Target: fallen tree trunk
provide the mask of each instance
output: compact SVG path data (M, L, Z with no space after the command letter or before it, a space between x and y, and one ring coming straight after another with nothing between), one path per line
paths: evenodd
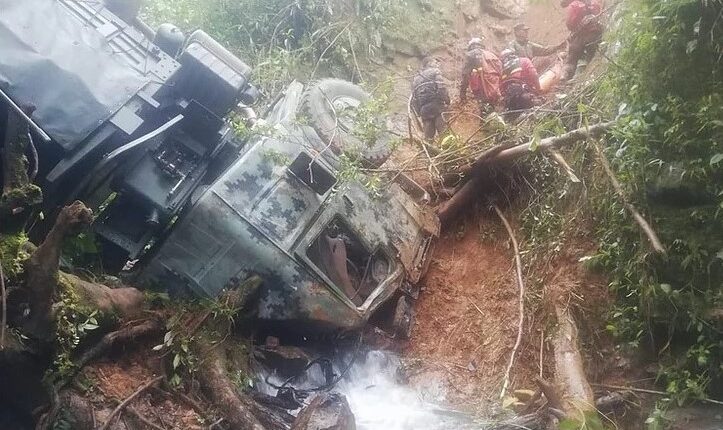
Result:
M493 147L485 151L471 164L461 169L461 175L469 178L448 201L440 206L438 213L442 226L446 226L458 216L464 208L469 207L478 193L482 180L483 173L493 165L520 157L530 153L536 142L530 141L524 144L518 145L503 144ZM546 138L537 143L538 150L551 150L557 147L570 144L602 134L612 126L614 122L606 122L583 128L576 129L559 136Z
M441 225L444 227L448 226L453 220L457 218L462 211L467 208L469 204L475 200L475 196L479 193L479 189L481 184L481 179L476 176L469 179L449 200L442 204L442 205L438 211L438 215Z
M574 319L567 308L556 302L555 307L555 313L557 320L557 331L552 337L555 365L555 385L552 390L559 389L559 394L555 395L548 387L547 391L541 386L552 406L560 409L566 418L583 423L592 413L596 413L594 393L587 379L584 369L582 356L579 350L578 335L578 330Z
M613 126L615 122L604 122L586 127L582 127L557 136L545 138L536 143L533 139L529 142L506 149L491 157L485 162L489 163L497 163L514 159L532 152L532 149L541 150L560 147L574 143L593 137L600 136Z

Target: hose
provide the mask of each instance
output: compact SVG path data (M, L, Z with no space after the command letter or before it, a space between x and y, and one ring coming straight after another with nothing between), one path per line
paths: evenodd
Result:
M343 377L347 374L356 360L362 342L363 334L364 333L360 332L353 355L349 362L338 376L330 381L328 381L324 384L317 387L305 389L299 389L289 385L290 383L306 373L313 365L325 362L331 365L331 360L325 357L320 357L311 361L299 374L290 377L280 385L273 384L268 379L270 375L266 375L265 382L277 390L289 389L298 394L302 394L302 397L309 393L321 391L331 388L340 382Z

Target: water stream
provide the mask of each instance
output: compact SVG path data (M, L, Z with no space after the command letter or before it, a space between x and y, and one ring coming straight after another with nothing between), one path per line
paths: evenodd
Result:
M469 418L444 406L445 392L442 381L426 380L423 388L417 388L399 381L398 372L401 362L394 354L375 350L360 354L342 379L333 389L345 395L355 417L357 430L434 430L476 428ZM293 384L298 388L318 386L323 384L324 378L317 365L308 370L307 378ZM275 390L262 382L257 388L270 394L275 394ZM340 360L335 365L336 374L341 371L348 360ZM271 375L269 381L279 383L281 379Z

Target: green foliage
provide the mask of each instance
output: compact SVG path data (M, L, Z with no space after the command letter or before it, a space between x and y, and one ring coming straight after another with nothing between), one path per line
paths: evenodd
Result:
M634 347L645 346L652 348L661 361L659 379L675 403L719 393L723 383L723 324L710 317L711 310L723 308L723 219L723 157L723 63L723 26L720 20L723 4L719 1L676 0L672 1L637 0L624 3L615 37L620 47L599 94L619 115L619 123L607 144L607 154L621 182L636 205L645 209L668 250L666 257L652 255L645 241L615 195L609 191L599 189L594 202L600 250L593 263L611 273L611 287L620 300L612 314L608 330L621 340ZM682 190L670 197L655 195L656 190L668 188ZM658 418L651 417L650 429L662 424Z
M23 269L23 262L30 256L22 250L22 246L28 241L27 235L23 232L11 234L0 234L0 259L5 277L11 280L17 280Z
M339 118L339 122L344 123L347 119L352 123L351 134L358 138L368 147L372 147L384 134L388 133L388 128L386 122L386 118L389 112L389 108L393 86L393 81L390 79L385 79L371 91L372 97L367 101L356 107L344 110L344 112L336 112Z
M405 0L375 0L355 1L313 0L300 1L284 0L242 0L231 2L224 0L211 0L201 3L191 0L154 0L149 2L142 14L153 27L163 22L172 22L188 32L198 29L206 31L254 67L254 81L273 95L294 77L307 81L314 70L324 70L324 75L336 75L346 78L360 78L359 59L377 55L382 48L382 41L414 27L427 30L414 34L420 43L431 40L422 36L435 26L437 19L430 13L422 13L424 23L406 13L409 5Z
M57 307L55 344L56 342L56 354L48 377L54 381L60 380L71 376L76 369L72 359L75 351L82 340L90 333L99 327L98 321L103 316L100 312L83 305L73 289L61 276L59 283L60 303Z
M606 427L601 420L596 410L585 412L582 422L568 418L563 420L559 423L559 430L606 430Z
M53 430L73 430L76 424L72 415L68 410L61 409L58 414L54 422L52 423L51 428Z
M172 367L169 382L174 386L180 386L185 375L194 375L197 370L200 359L192 347L198 336L207 336L212 343L222 342L230 333L216 333L205 330L199 330L200 326L210 320L233 322L234 317L239 310L229 306L222 300L215 300L203 299L183 302L178 301L172 302L164 302L171 310L171 317L167 325L167 331L164 336L163 342L153 347L153 351L164 351L170 358Z
M188 333L187 328L182 322L180 316L183 314L178 314L171 318L168 325L168 330L164 336L163 343L153 347L153 350L159 351L165 349L171 357L172 368L169 382L174 386L180 386L183 373L192 374L196 371L198 363L197 357L190 349L191 342L193 341L193 334Z
M87 267L92 265L97 259L99 251L99 247L96 241L95 233L89 232L82 232L77 235L65 239L63 243L62 252L63 258L74 266L83 266Z

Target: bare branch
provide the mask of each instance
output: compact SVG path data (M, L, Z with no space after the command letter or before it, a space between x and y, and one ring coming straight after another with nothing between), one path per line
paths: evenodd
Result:
M511 226L500 209L495 204L493 208L503 223L506 229L512 243L515 256L515 261L517 278L517 282L519 289L518 304L519 316L517 336L504 377L500 398L504 398L509 384L510 375L514 362L517 351L521 343L523 331L524 315L524 303L525 287L522 272L522 267L518 244Z
M629 201L621 185L615 176L610 165L598 144L595 141L593 144L601 164L611 182L616 193L648 239L652 247L657 253L664 254L666 253L665 247L662 244L656 233L647 221L633 205Z
M159 382L163 379L163 376L158 376L145 383L132 394L118 405L109 416L107 420L104 425L99 428L99 430L107 430L115 417L117 415L127 407L129 403L133 401L134 399L147 390L153 385Z

